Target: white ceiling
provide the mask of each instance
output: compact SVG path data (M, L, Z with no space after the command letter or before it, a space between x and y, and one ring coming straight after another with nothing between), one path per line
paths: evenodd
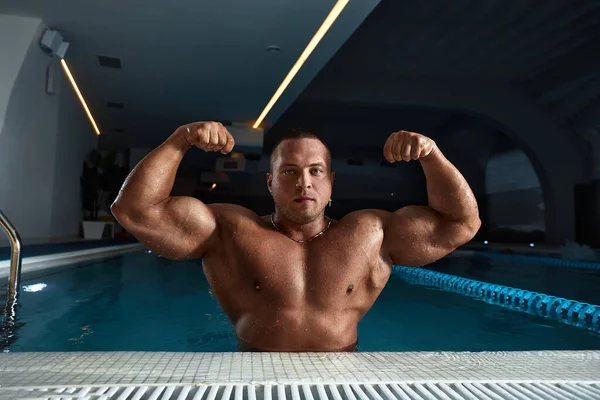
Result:
M66 58L103 132L103 139L117 145L125 138L154 138L138 146L157 144L155 140L162 140L180 123L196 120L254 121L334 5L336 0L195 0L153 0L141 2L130 0L79 1L75 0L0 0L0 13L39 17L51 28L59 30L71 45ZM293 101L377 4L380 0L350 0L344 11L309 59L266 120L267 124L272 124ZM122 61L122 70L99 67L97 55L119 57ZM124 103L125 109L107 109L106 101ZM280 46L281 52L271 53L264 49L270 45ZM125 129L125 133L119 134L112 132L113 127Z
M72 44L67 57L102 128L104 145L151 147L170 133L176 124L192 120L210 119L248 121L256 119L279 84L334 4L336 0L279 0L147 1L141 6L132 0L94 2L69 0L0 0L0 11L40 17L50 26L60 30ZM439 79L460 79L502 82L520 86L560 123L582 130L600 133L600 0L426 0L385 0L371 13L380 0L350 0L349 4L268 117L267 123L272 124L312 80L311 91L318 91L319 82L333 79L351 85L354 80L375 75L392 83L399 77L424 76ZM98 67L97 54L122 58L123 70L114 70ZM123 102L124 110L106 109L106 101ZM282 52L270 53L264 50L269 45L280 45ZM111 128L125 128L125 134L112 133ZM423 119L430 120L435 117L432 113Z

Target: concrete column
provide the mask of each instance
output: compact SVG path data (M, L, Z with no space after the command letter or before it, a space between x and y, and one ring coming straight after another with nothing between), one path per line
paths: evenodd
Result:
M585 140L589 143L589 160L590 162L588 174L589 179L594 180L600 179L600 98L587 106L574 122L573 129Z
M41 19L0 14L0 48L2 61L0 64L0 132L2 132L6 115L6 112L13 88L26 55L41 23Z

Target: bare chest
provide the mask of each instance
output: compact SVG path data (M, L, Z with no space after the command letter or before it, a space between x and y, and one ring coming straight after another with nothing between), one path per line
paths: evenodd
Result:
M250 302L254 299L287 307L311 304L320 307L336 307L336 304L363 304L375 299L389 278L391 267L380 255L381 238L376 231L332 228L324 235L306 244L296 243L280 233L261 227L247 230L239 229L226 240L222 250L204 260L205 272L212 286L224 296L228 296L232 293L244 293L244 298Z

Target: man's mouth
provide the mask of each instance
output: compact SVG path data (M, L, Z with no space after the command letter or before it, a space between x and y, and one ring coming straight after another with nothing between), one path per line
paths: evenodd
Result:
M314 199L306 197L302 197L294 199L295 202L302 203L307 203L313 201L314 201Z

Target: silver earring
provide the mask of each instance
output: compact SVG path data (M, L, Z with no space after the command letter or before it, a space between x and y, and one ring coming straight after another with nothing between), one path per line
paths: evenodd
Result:
M331 207L332 201L331 197L329 200L329 207Z

